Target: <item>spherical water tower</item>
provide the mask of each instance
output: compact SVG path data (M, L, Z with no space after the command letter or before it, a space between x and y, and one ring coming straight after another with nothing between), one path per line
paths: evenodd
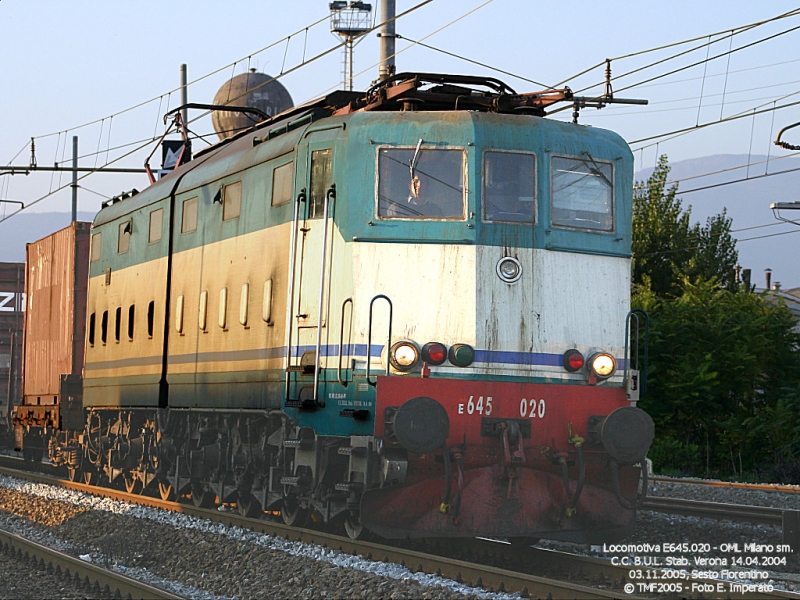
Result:
M214 98L213 105L243 106L259 109L271 117L293 107L293 101L289 93L282 84L268 75L251 69L249 72L238 75L232 78L221 87ZM214 111L212 115L212 123L221 141L242 130L254 126L259 120L257 116L240 112Z

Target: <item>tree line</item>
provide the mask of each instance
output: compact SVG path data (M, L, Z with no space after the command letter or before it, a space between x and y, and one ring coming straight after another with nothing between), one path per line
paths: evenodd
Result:
M649 454L657 473L800 483L800 328L795 318L775 294L750 292L738 280L738 254L726 211L707 219L706 224L691 223L691 207L683 208L676 183L668 187L669 164L663 155L646 183L637 183L634 188L632 245L633 263L632 307L644 309L650 317L648 388L639 405L654 418L657 434Z

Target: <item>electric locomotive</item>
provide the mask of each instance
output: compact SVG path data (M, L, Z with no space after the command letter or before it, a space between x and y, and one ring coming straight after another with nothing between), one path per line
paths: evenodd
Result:
M82 389L58 400L48 415L50 459L84 480L123 485L130 491L157 490L164 498L187 495L199 506L234 501L244 515L278 510L287 523L339 521L353 538L370 531L387 538L489 536L595 542L624 538L634 527L636 508L646 490L645 456L653 436L653 421L636 406L639 373L628 335L633 157L624 139L604 130L544 118L545 108L556 102L575 101L568 89L521 95L494 78L401 73L362 93L340 91L290 110L205 149L148 188L105 203L92 226ZM18 429L48 426L33 405L17 410Z

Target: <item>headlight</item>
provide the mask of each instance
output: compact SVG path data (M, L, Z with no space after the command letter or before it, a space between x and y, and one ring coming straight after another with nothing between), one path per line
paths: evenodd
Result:
M402 371L409 371L415 367L419 360L419 351L414 343L409 341L400 341L392 345L389 355L391 365L397 370Z
M605 379L611 376L616 370L616 362L613 356L607 353L598 353L591 356L588 365L591 371L600 379Z
M520 262L516 258L510 257L504 257L497 263L496 270L499 277L506 283L513 283L520 279L522 272L522 267Z

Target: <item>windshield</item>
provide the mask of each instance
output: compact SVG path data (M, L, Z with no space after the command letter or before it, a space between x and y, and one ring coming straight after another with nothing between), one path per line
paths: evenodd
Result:
M421 139L415 148L383 148L379 149L378 206L378 216L384 218L425 219L464 219L464 152L460 149L433 149L423 148Z
M487 151L484 156L484 192L483 196L484 218L489 221L533 223L535 219L535 155L513 152Z
M613 231L613 200L612 165L592 159L552 157L552 207L551 218L553 225L574 228L604 231Z

